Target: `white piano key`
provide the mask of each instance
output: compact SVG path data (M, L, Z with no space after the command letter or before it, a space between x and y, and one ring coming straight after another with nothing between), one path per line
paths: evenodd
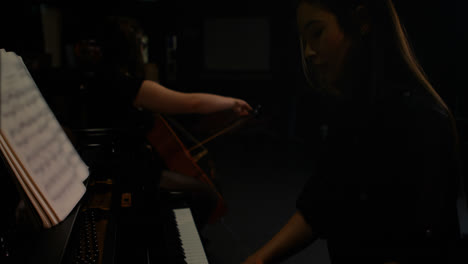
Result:
M190 210L189 208L181 208L179 209L175 209L173 210L176 220L177 227L179 231L180 235L180 239L182 243L182 247L184 251L185 259L188 264L209 264L197 229Z

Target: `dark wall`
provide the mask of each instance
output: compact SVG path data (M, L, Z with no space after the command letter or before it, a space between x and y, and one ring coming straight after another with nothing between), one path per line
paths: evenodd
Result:
M291 113L291 100L297 86L296 73L300 66L297 45L297 37L294 17L295 13L291 1L204 1L200 2L188 1L178 1L180 9L177 16L179 43L177 53L178 72L177 83L177 89L192 91L204 91L243 98L253 106L262 105L263 109L263 117L270 120L271 127L281 133L286 132L288 128L288 120ZM270 42L265 49L269 49L270 68L266 71L261 72L211 71L206 69L204 63L204 38L203 23L206 18L251 19L259 18L268 21ZM229 56L242 56L234 53L242 51L233 50ZM258 39L252 39L253 44Z
M2 36L0 39L0 48L4 48L8 51L14 51L26 57L31 54L35 54L42 53L44 48L43 43L43 31L42 31L40 10L38 5L33 4L33 1L8 1L2 9L9 15L4 15L0 16L0 23L3 25L2 30Z

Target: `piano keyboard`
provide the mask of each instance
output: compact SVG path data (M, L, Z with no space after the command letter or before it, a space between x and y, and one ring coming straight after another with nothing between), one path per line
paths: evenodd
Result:
M203 246L202 242L199 235L193 218L191 212L189 208L181 208L177 209L172 209L175 217L176 226L178 230L181 246L184 252L183 253L186 264L208 264L208 262Z

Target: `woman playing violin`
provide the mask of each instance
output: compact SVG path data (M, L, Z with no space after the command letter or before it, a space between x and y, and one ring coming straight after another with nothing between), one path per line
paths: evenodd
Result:
M141 142L145 141L144 135L153 124L152 118L155 113L178 114L186 114L190 113L207 114L229 109L241 116L248 115L252 108L248 103L241 99L206 93L186 93L173 90L166 87L145 75L143 59L143 44L142 40L143 32L141 26L133 19L125 17L109 17L103 22L84 31L85 36L82 41L78 41L75 47L75 51L81 71L92 87L92 95L89 104L93 114L96 125L103 126L132 128ZM188 191L196 201L193 214L199 227L203 227L218 199L214 190L206 184L194 178L168 170L163 170L161 174L160 187L165 189L177 191Z

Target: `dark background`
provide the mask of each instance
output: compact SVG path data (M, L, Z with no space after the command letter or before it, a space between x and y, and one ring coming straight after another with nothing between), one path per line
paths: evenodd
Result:
M233 1L142 0L110 1L66 1L24 0L22 1L10 1L6 6L7 13L12 14L11 19L4 16L4 22L2 48L19 53L28 64L40 62L38 68L58 68L51 62L53 55L44 50L44 40L40 5L61 11L61 50L56 52L62 53L59 68L67 68L66 44L76 35L78 23L88 20L92 17L107 14L118 14L136 17L142 24L150 41L149 54L151 62L158 65L161 83L173 89L190 92L204 91L244 98L254 105L261 104L274 121L271 125L284 135L295 136L300 125L295 121L303 113L307 113L308 122L314 122L310 118L314 97L302 94L305 86L301 71L293 4L292 0L270 1L249 1L245 0ZM396 0L395 4L406 27L417 56L436 88L452 109L458 119L463 120L468 116L467 100L468 96L462 78L467 67L465 47L467 42L467 33L463 10L467 4L457 1L402 1ZM217 71L204 68L204 39L203 24L206 18L259 19L266 20L270 27L269 58L270 70L261 72L251 71ZM171 47L167 38L177 36L177 49L169 54L167 49ZM242 52L241 48L232 52ZM47 87L39 87L45 91Z

